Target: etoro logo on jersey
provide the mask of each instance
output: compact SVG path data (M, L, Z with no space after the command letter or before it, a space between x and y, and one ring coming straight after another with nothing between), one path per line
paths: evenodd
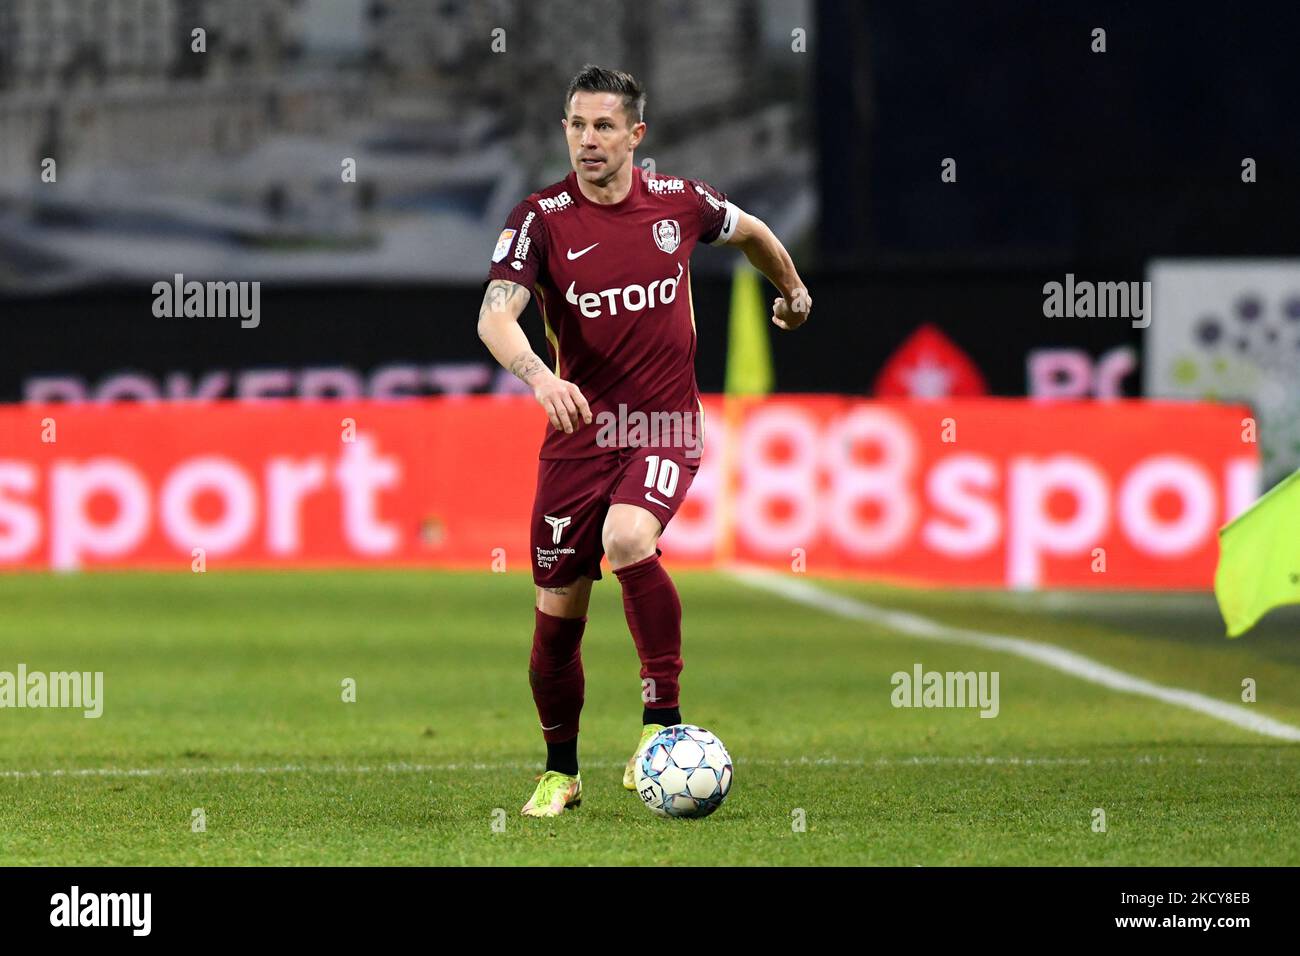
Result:
M594 292L576 293L576 280L572 281L566 292L566 301L579 307L582 315L588 318L597 318L603 315L602 300L610 315L618 315L620 301L625 312L637 312L663 304L670 304L675 300L678 284L684 271L682 264L678 263L677 276L651 282L648 287L637 284Z

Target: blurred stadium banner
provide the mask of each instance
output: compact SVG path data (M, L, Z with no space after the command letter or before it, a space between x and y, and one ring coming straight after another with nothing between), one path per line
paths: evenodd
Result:
M522 384L495 363L471 328L482 301L482 286L292 287L267 283L262 288L263 321L255 331L242 329L238 320L155 318L149 288L110 288L62 295L0 299L0 311L21 320L8 323L0 356L0 402L153 402L180 399L340 398L347 399L518 393ZM826 273L811 268L805 278L816 295L817 320L793 335L776 330L768 318L775 290L763 280L752 285L760 313L739 332L760 376L771 375L771 391L880 397L951 398L982 394L1060 399L1137 397L1140 393L1142 332L1125 320L1047 319L1042 315L1043 283L1062 277L1050 271L1005 274L912 272ZM728 319L738 290L731 275L694 274L691 291L697 318L697 377L704 393L726 391L734 324ZM546 351L540 316L531 306L522 323L537 350ZM731 251L728 266L750 267ZM431 314L447 321L431 334ZM1080 267L1081 274L1106 275L1104 271Z
M1258 446L1242 438L1244 408L1220 404L1119 401L1106 403L979 399L914 402L816 396L735 399L728 417L719 396L707 397L707 448L688 500L663 537L663 549L675 562L704 564L733 559L789 568L797 558L815 574L859 573L915 582L996 587L1211 587L1217 555L1216 531L1257 498ZM377 402L238 402L0 407L0 568L158 567L189 571L200 547L207 567L399 564L487 567L503 556L509 569L528 568L528 526L542 422L532 398L502 396Z
M1300 333L1300 259L1155 259L1148 268L1154 306L1152 324L1146 331L1145 394L1156 397L1247 402L1258 417L1264 484L1273 485L1300 467Z

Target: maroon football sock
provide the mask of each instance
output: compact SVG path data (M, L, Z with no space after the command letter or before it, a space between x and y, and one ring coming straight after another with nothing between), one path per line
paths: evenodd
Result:
M587 618L560 618L536 609L536 621L529 667L529 678L545 741L555 743L573 739L579 731L579 716L584 702L585 680L581 660L580 645Z
M683 664L681 656L681 604L673 582L661 564L657 553L614 571L622 586L625 615L642 664L643 699L646 705L655 708L675 708L679 706L679 677Z

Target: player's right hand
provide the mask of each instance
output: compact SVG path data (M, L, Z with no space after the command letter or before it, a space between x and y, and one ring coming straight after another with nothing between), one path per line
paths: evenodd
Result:
M590 424L593 419L588 403L577 386L552 374L534 388L534 396L546 411L552 426L570 435L583 423Z

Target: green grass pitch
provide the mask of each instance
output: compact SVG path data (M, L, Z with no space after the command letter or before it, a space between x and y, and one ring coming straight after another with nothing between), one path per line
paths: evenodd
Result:
M585 792L582 807L552 821L520 818L543 753L526 675L531 628L531 584L525 575L402 571L257 573L0 576L0 669L104 671L104 715L96 721L66 710L0 709L0 864L124 865L303 864L525 864L1240 865L1300 863L1300 745L1280 742L1180 707L1115 691L1007 654L925 641L807 608L719 573L675 573L685 608L683 716L720 734L736 762L735 786L720 812L700 822L657 819L620 785L621 767L638 737L641 686L615 580L597 584L584 645L587 693L581 749ZM1186 594L1030 594L910 590L822 581L820 587L951 624L1023 637L1070 649L1136 676L1239 705L1243 678L1257 681L1257 712L1300 727L1300 614L1284 609L1243 639L1226 641L1211 596ZM987 720L972 710L893 708L889 675L919 662L928 670L1000 672L1000 714ZM345 678L356 680L356 703L341 700ZM202 808L207 829L193 833L192 812ZM1093 832L1096 808L1105 811L1106 832Z

